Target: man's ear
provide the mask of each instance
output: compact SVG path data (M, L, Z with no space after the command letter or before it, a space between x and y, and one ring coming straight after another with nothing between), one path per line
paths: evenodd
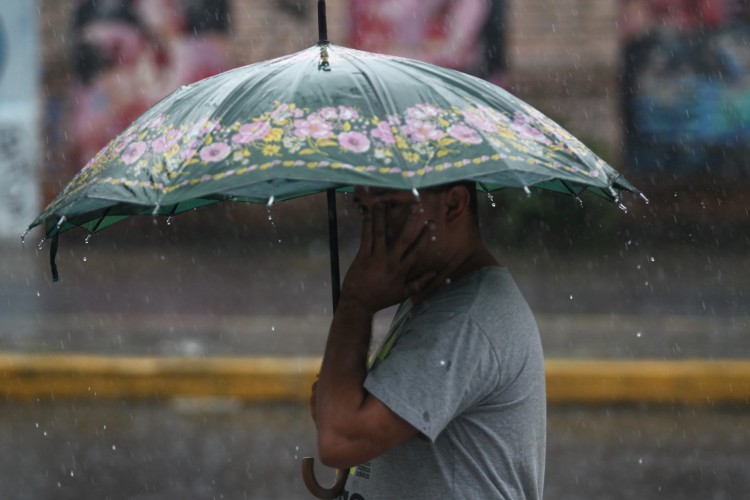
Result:
M462 185L454 185L447 191L445 200L446 218L446 222L452 222L468 213L470 209L470 195L468 189Z

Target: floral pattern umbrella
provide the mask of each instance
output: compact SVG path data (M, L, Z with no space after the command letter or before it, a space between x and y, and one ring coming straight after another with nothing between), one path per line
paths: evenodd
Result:
M30 226L46 223L48 237L76 226L95 232L126 216L137 214L172 214L219 200L254 201L282 200L328 189L365 185L404 189L417 189L459 180L477 180L490 190L506 187L539 187L578 195L584 189L616 201L621 190L637 191L628 182L569 133L529 105L496 86L465 74L406 59L369 53L333 45L320 45L285 57L236 69L178 89L142 116L100 151Z
M180 88L145 113L91 159L28 229L45 223L45 236L53 238L53 253L58 234L78 226L92 234L137 213L171 215L224 200L270 203L331 189L346 190L358 185L414 190L461 180L474 180L485 190L513 187L526 189L539 188L577 195L586 190L616 202L622 190L638 192L631 184L568 132L534 108L500 88L475 77L414 60L369 53L323 42L294 54L232 70Z

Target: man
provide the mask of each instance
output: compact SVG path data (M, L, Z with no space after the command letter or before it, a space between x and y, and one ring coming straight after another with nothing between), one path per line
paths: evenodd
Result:
M417 198L413 192L357 187L353 199L363 214L361 246L343 281L341 297L331 325L319 379L313 387L311 410L317 428L319 456L324 465L351 470L343 498L350 500L453 498L458 499L536 499L542 497L546 427L546 401L543 357L539 336L532 314L510 276L489 251L479 233L476 209L476 191L473 183L459 183L420 191ZM377 311L401 303L386 341L367 370L373 316Z

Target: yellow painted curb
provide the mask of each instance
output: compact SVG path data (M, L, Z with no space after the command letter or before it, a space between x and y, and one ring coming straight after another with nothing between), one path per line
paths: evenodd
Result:
M31 355L0 353L0 396L10 400L32 401L38 399L74 399L78 398L127 399L196 397L231 398L252 402L279 400L306 401L320 364L319 357L250 358L230 357L190 358L180 357L117 357L82 355ZM608 404L612 403L707 404L733 403L750 404L750 360L698 360L676 361L643 360L631 361L601 359L595 360L551 359L546 361L547 392L549 403Z
M546 361L547 390L549 403L599 403L635 402L699 404L737 403L750 404L750 361L740 360L696 360L674 361L648 360L627 361L617 360L566 360L558 359Z
M274 400L300 400L309 398L310 389L320 365L320 358L307 357L267 358L240 358L222 357L200 358L168 357L142 357L136 358L81 355L30 355L0 354L0 397L19 400L85 398L116 399L169 398L182 397L230 397L252 402Z

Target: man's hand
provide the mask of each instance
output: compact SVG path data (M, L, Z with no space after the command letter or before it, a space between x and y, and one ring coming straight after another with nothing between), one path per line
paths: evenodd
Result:
M399 235L394 235L394 241L389 244L386 232L385 207L381 204L376 204L371 211L363 216L362 233L359 250L345 277L342 287L341 299L349 304L354 304L368 314L373 314L380 310L399 303L414 294L422 290L436 275L436 271L424 271L415 276L413 273L415 265L428 249L434 229L434 224L422 218L419 204L412 204L408 209L408 214Z

